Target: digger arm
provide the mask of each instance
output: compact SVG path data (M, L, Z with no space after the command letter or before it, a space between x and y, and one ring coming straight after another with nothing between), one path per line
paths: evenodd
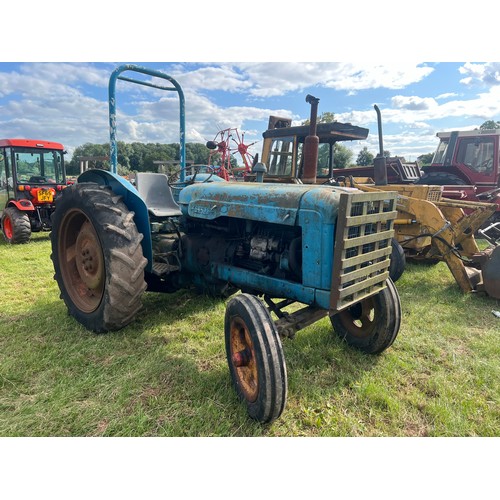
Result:
M431 249L427 256L437 256L445 262L460 288L465 292L472 292L480 279L480 273L476 270L467 268L456 250L457 240L461 238L461 244L465 244L472 253L479 251L472 233L466 234L458 221L464 214L463 209L449 206L444 207L450 219L446 217L437 205L437 203L398 194L397 203L398 219L407 221L413 225L419 225L420 229L417 233L423 238L430 239ZM364 191L380 191L380 186L374 187L356 183L355 187ZM389 189L396 190L394 186L384 186L383 190ZM397 230L398 220L395 220L395 227ZM464 225L471 227L471 221ZM404 248L404 241L399 242Z
M460 244L464 255L471 256L480 251L475 240L474 235L483 225L496 211L496 205L489 203L458 201L448 201L444 200L435 203L449 222L451 223L453 228L455 245ZM466 214L464 212L465 208L472 211Z
M477 270L468 269L465 265L464 262L456 250L458 242L457 239L462 239L462 244L467 243L470 250L474 249L479 250L473 236L474 233L466 235L461 232L460 224L457 224L457 220L448 220L436 204L428 201L408 198L408 206L406 211L412 214L416 220L420 222L422 233L430 234L433 253L443 259L461 289L465 292L471 292L480 280L480 276L476 276ZM454 216L458 215L455 210Z

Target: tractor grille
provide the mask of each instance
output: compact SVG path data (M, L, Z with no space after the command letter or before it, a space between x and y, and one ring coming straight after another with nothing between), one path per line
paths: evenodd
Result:
M401 166L401 176L404 180L411 181L413 182L418 180L420 177L420 170L418 166L419 165L414 164L402 163Z
M389 275L390 255L392 250L391 241L394 234L393 223L397 216L396 205L396 192L366 192L364 193L341 193L336 232L335 250L330 301L330 308L332 312L340 311L367 297L375 294L382 290Z
M442 196L442 188L439 186L429 186L429 190L427 196L427 201L433 202L437 202L441 200Z

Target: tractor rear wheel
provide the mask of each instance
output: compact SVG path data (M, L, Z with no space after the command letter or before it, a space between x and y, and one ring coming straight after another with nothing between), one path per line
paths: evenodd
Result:
M3 235L8 243L13 244L19 244L26 243L30 240L31 234L31 226L28 215L15 207L9 206L3 211L1 223Z
M286 367L282 345L273 321L266 308L258 298L252 295L243 293L231 299L228 303L225 316L225 341L227 358L232 381L240 400L245 401L248 413L251 418L263 423L271 422L280 416L285 406L287 394L287 380Z
M401 320L401 306L398 292L391 279L387 279L386 288L377 294L367 298L344 310L329 317L335 332L350 345L355 347L366 353L377 354L388 348L394 341L399 331Z
M432 185L444 186L447 185L463 185L468 183L456 175L450 173L442 172L424 171L421 178L415 184Z
M53 215L51 236L52 252L51 256L55 271L55 278L61 291L61 295L71 315L88 329L99 333L122 328L132 321L142 305L142 294L146 288L144 269L147 262L142 253L141 241L143 237L138 231L133 220L134 213L129 211L119 196L115 195L109 188L91 183L81 183L69 187L64 190Z

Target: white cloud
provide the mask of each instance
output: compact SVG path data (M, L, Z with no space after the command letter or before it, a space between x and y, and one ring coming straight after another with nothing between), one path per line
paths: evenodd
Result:
M178 66L172 75L184 87L188 86L192 90L208 91L211 90L219 90L229 92L242 92L253 85L243 74L239 73L230 64L223 64L219 67L211 67L207 66L191 71L184 71L184 66Z
M403 96L399 95L391 98L391 103L395 108L411 110L425 110L433 108L437 105L435 98L423 98L416 96Z
M453 97L458 97L458 94L456 93L451 92L449 93L444 93L437 96L434 98L437 100L447 99Z
M500 86L489 88L487 92L479 94L475 97L460 100L456 99L439 104L434 98L428 98L396 96L389 101L393 106L385 107L381 106L382 120L384 124L395 124L410 126L420 122L429 123L436 120L469 118L481 123L487 120L500 116ZM352 112L336 114L336 118L340 121L358 124L368 124L376 122L376 115L374 111L352 111Z
M483 64L475 63L467 63L459 68L459 72L464 75L466 75L460 82L464 84L464 85L481 84L488 86L500 85L500 62L491 62Z
M263 62L265 63L245 63L237 65L253 84L249 92L256 97L271 97L285 94L292 91L298 91L314 86L330 88L352 92L358 90L377 88L397 89L419 81L432 73L433 67L417 64L383 64L327 63L323 62L317 63L291 62L281 63Z

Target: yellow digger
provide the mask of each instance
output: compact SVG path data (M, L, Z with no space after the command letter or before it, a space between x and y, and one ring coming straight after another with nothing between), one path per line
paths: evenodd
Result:
M417 164L404 164L397 158L385 158L383 152L380 110L375 106L378 117L380 151L371 167L333 169L334 144L339 141L362 140L368 136L368 129L338 122L317 124L316 120L318 99L309 95L305 100L311 104L311 120L308 126L291 126L291 119L270 117L269 128L263 135L264 140L261 161L267 166L266 181L340 185L357 188L364 191L396 191L398 216L394 224L395 238L391 265L396 271L396 279L403 272L405 259L432 261L444 261L463 292L481 292L500 300L500 223L495 223L485 228L485 223L498 209L497 204L446 199L442 195L444 187L416 184L421 174ZM308 145L311 141L319 143L315 171L303 171L303 165L310 165L311 161L303 162L309 151ZM475 237L478 233L487 242L488 248L480 250ZM400 183L393 183L397 179Z
M365 191L394 191L398 192L397 203L398 216L394 223L396 239L404 251L406 258L417 260L434 261L441 260L445 262L460 288L465 292L484 292L495 298L500 299L500 248L492 230L500 231L494 225L484 230L479 229L496 211L496 204L451 200L441 197L442 186L412 185L376 185L367 179L364 183L359 179L350 178L344 183ZM489 244L489 248L481 251L475 238L476 232L481 232Z

